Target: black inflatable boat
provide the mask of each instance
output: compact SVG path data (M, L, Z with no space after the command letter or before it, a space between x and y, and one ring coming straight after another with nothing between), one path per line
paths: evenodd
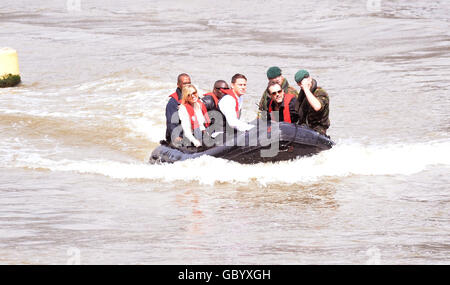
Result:
M262 125L260 120L249 122L256 126L249 131L240 133L221 143L216 142L214 146L210 147L176 147L170 144L162 144L155 149L152 153L149 160L150 163L171 163L175 162L207 155L230 160L246 164L250 164L262 162L272 162L288 160L301 156L305 156L312 155L324 150L330 149L335 143L328 137L320 134L309 128L290 123L280 122L271 122L270 126Z

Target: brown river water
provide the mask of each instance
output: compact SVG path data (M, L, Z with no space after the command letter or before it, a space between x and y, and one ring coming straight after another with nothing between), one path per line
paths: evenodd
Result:
M0 264L450 264L450 4L447 0L431 1L346 0L342 1L269 1L259 0L221 1L211 0L173 1L103 1L83 0L37 1L3 0L0 4L0 47L7 46L18 50L22 82L18 87L0 89ZM244 73L249 80L242 117L249 122L256 116L256 105L267 83L266 69L278 65L292 85L297 69L306 68L330 96L330 135L337 145L317 155L285 162L244 165L212 157L203 157L170 165L151 165L146 162L165 134L164 109L169 96L175 89L177 74L187 72L201 92L209 92L216 79L230 80L233 73Z

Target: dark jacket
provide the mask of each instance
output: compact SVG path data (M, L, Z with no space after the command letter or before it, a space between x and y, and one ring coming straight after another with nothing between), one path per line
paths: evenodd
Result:
M216 102L213 97L214 96L215 96L213 93L206 93L208 94L204 94L203 98L201 98L202 101L205 105L208 111L213 110L218 110L218 105L217 107ZM218 102L218 98L216 96L217 102Z
M298 114L296 108L296 103L297 99L294 97L289 103L289 110L291 121L291 123L297 123L298 121ZM279 117L278 121L280 122L287 121L284 117L284 111L285 107L286 97L285 98L281 104L279 109L278 111ZM267 119L270 120L272 119L271 113L267 113ZM272 101L272 111L276 107L276 103ZM270 106L271 99L267 104L267 109L268 111Z
M171 135L173 130L179 125L180 125L180 121L178 115L178 108L179 104L178 101L171 97L168 102L166 106L165 114L166 116L166 141L170 143L171 141ZM182 97L181 89L177 88L176 92L180 101ZM171 117L174 116L173 118Z

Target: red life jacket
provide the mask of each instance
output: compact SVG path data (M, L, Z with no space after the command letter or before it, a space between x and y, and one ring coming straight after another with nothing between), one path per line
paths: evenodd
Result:
M216 95L212 92L204 94L204 96L211 96L213 99L215 103L216 108L218 108L218 102L219 100Z
M179 104L181 104L181 100L178 99L178 95L177 92L175 92L168 97L170 97L174 98L177 102Z
M232 89L221 89L222 92L233 97L236 103L235 104L235 109L238 120L240 116L239 107L239 101L237 96Z
M194 130L200 128L200 127L197 116L196 115L193 106L192 106L188 103L186 103L182 105L184 105L189 115L190 120L191 122L191 126L192 130ZM205 119L205 127L208 127L210 123L210 119L207 112L206 106L205 106L200 100L196 102L199 103L201 107L202 112Z
M287 93L287 95L286 93L283 100L284 102L283 118L285 122L291 123L291 116L290 112L289 105L292 99L295 98L295 95ZM272 107L273 99L272 99L269 104L269 113L272 113Z

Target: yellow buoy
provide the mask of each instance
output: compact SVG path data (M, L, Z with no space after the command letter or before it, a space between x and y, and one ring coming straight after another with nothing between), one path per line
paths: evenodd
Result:
M20 76L18 60L18 56L16 50L11 48L5 47L0 49L0 87L11 87L17 85L21 80Z

